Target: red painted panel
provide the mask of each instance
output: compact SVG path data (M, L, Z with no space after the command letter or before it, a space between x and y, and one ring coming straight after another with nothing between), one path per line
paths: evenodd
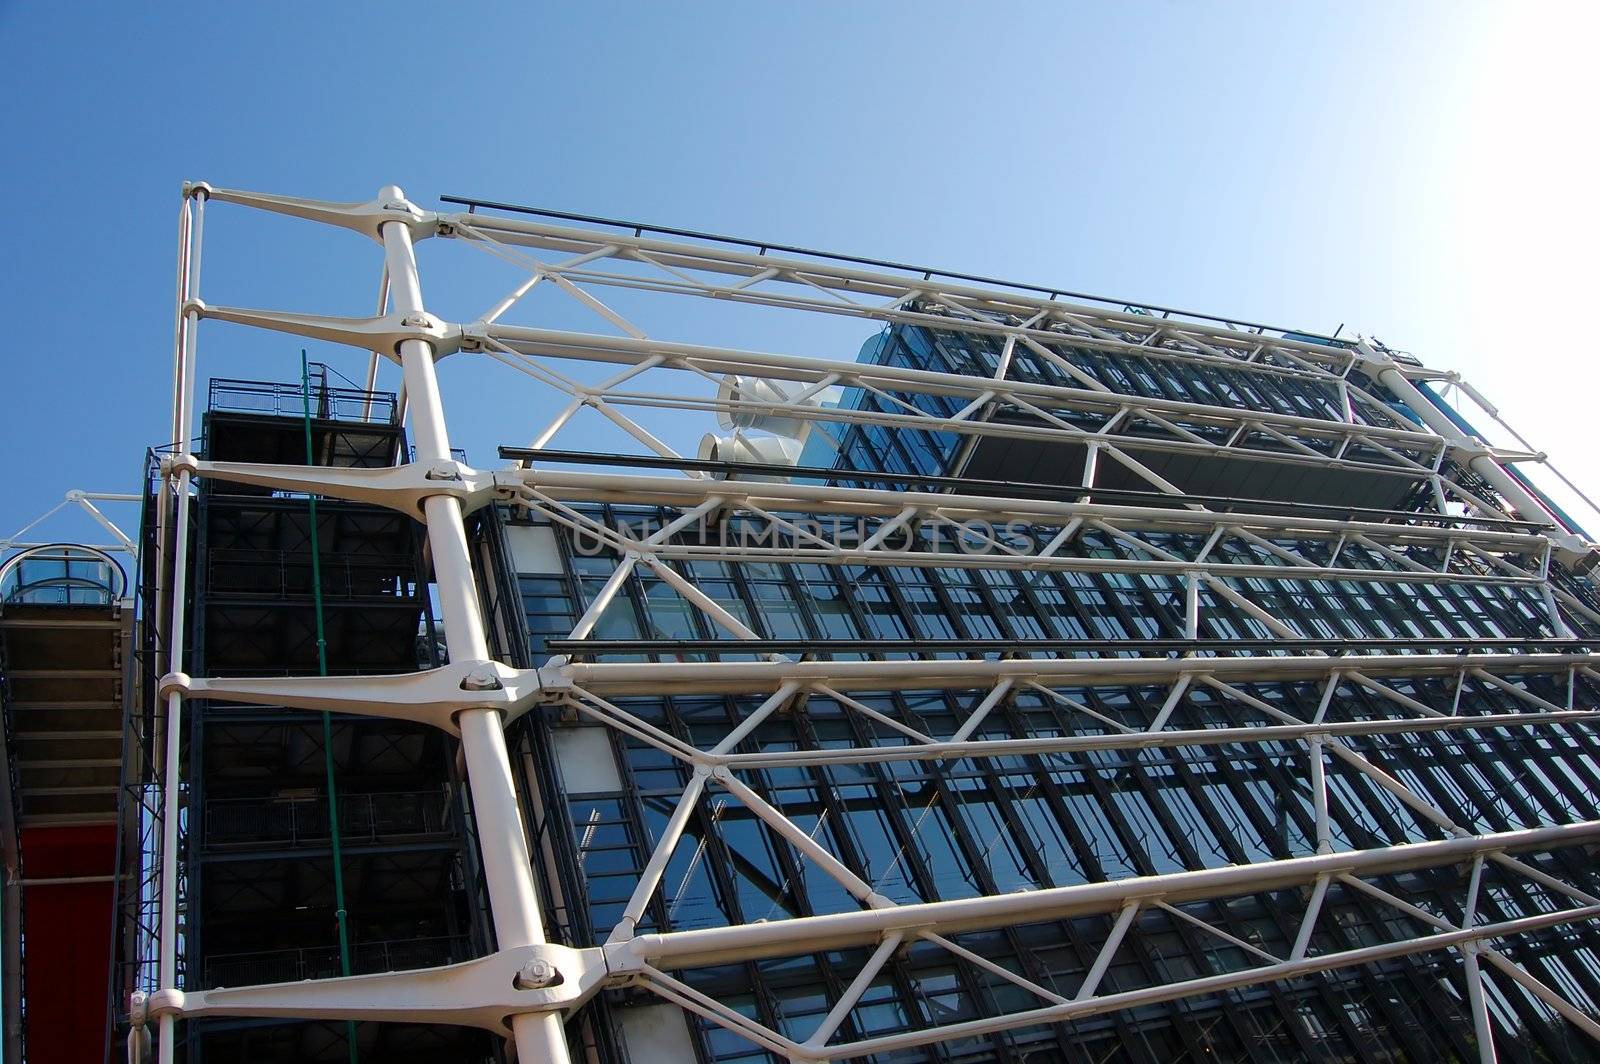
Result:
M114 884L105 882L28 886L24 892L24 966L27 1001L26 1041L29 1060L46 1064L98 1064L104 1060L109 954L114 922ZM115 872L115 826L25 828L20 836L24 880L111 875Z

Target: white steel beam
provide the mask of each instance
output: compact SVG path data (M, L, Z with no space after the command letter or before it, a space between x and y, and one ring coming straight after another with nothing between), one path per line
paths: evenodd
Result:
M1343 535L1360 534L1380 538L1392 547L1419 546L1439 549L1451 541L1476 543L1487 549L1522 554L1544 550L1547 540L1542 535L1471 527L1449 527L1370 521L1345 521L1296 515L1217 513L1182 508L1057 501L1049 498L1018 498L878 489L804 483L732 480L694 481L679 477L593 472L565 472L542 468L496 474L503 489L521 483L562 501L688 507L715 496L734 509L755 506L775 511L893 517L912 507L912 516L937 512L952 520L1013 521L1059 527L1075 518L1107 520L1131 530L1208 533L1216 529L1247 529L1265 536L1333 542Z
M415 1020L476 1026L502 1031L534 1016L554 1017L587 999L603 985L623 985L655 972L874 945L909 935L929 938L1044 921L1117 913L1125 931L1130 911L1150 905L1170 912L1184 904L1296 888L1331 877L1372 890L1361 879L1473 862L1481 857L1591 845L1600 837L1600 821L1583 823L1506 832L949 901L902 905L886 903L854 911L756 924L639 935L581 951L546 944L507 948L477 961L409 972L188 992L167 989L138 1004L154 1017L241 1016ZM1443 948L1594 918L1600 905L1592 902L1535 916L1404 940L1367 949L1322 955L1131 992L1076 997L1058 1018L1051 1008L1013 1013L977 1022L1001 1029L1054 1019L1124 1008L1129 995L1164 1000ZM802 1060L860 1055L860 1046L802 1050ZM957 1026L922 1032L926 1041L960 1037Z
M667 368L694 368L705 373L760 377L813 383L832 374L840 383L883 390L952 396L972 400L991 392L997 397L1027 400L1042 406L1115 414L1124 408L1141 409L1184 419L1192 424L1233 428L1241 424L1270 425L1305 438L1338 441L1355 437L1412 449L1421 454L1436 454L1446 442L1438 436L1422 430L1347 423L1335 420L1150 397L1122 395L1090 389L1011 380L999 383L991 378L894 366L698 345L634 337L623 337L495 324L482 326L460 325L464 345L494 341L520 353L547 357L628 364L655 357ZM830 411L812 409L811 418L827 416ZM781 409L783 404L763 403L766 408ZM1269 452L1251 452L1253 456L1267 456Z
M1486 480L1515 510L1522 519L1552 526L1558 524L1546 505L1532 495L1526 486L1503 467L1494 450L1470 436L1413 385L1408 375L1391 356L1362 341L1358 346L1363 359L1379 380L1410 407L1418 417L1462 454L1465 463ZM1575 536L1562 533L1568 547L1582 553L1589 547Z
M1323 875L1348 875L1365 878L1417 869L1470 863L1477 855L1544 851L1591 844L1600 839L1600 821L1572 824L1294 858L947 901L887 906L758 924L646 934L608 947L614 966L645 962L661 968L685 968L870 945L888 933L932 930L943 935L1120 911L1131 901L1158 899L1170 905L1310 885Z
M605 696L678 692L719 693L765 693L790 680L824 684L842 691L926 690L987 687L1007 676L1059 687L1125 685L1174 682L1183 674L1214 677L1234 683L1320 681L1355 666L1374 678L1439 677L1454 679L1461 670L1480 667L1498 674L1566 673L1569 668L1599 664L1600 654L1528 654L1379 654L1347 656L1263 655L1219 658L1114 658L1092 659L1044 658L985 660L618 662L568 662L558 665L560 675L573 685Z
M486 841L479 849L497 942L503 951L544 944L545 934L531 870L531 853L524 833L503 733L504 722L500 711L468 704L456 715L479 839ZM449 651L453 659L491 660L458 497L443 493L424 497L422 504ZM436 346L427 339L407 338L398 344L418 462L447 463L452 462L448 431L435 373ZM400 221L389 221L377 227L384 249L393 305L402 322L426 318L412 242L412 228ZM526 1064L566 1064L569 1052L558 1014L526 1013L512 1021L518 1058ZM381 191L378 200L391 204L406 202L400 189L391 186Z
M1545 537L1494 530L1278 516L1224 514L1201 510L1001 498L788 483L762 483L526 469L487 474L455 462L417 463L379 469L329 469L214 462L179 456L174 463L208 477L375 503L416 515L425 496L448 493L470 511L498 499L516 498L578 529L603 534L595 518L568 507L558 514L542 505L548 501L685 507L700 515L720 507L724 514L748 512L794 541L789 547L720 542L674 542L658 530L636 549L664 558L714 558L862 564L952 565L980 568L1185 574L1200 567L1214 574L1282 579L1342 579L1384 582L1542 584L1545 579L1490 552L1499 551L1534 563L1549 546ZM1232 535L1290 564L1191 560L1159 550L1133 535L1134 531ZM1021 543L1056 536L1030 552L989 540L996 549L978 553L935 539L912 550L890 548L898 530L912 522L960 531L962 525L1004 525ZM1129 545L1160 556L1155 560L1059 554L1062 530L1080 531L1086 521ZM1369 565L1320 565L1275 545L1268 536L1334 545L1355 538L1375 548ZM1437 571L1409 560L1402 550L1446 551L1456 545L1472 547L1475 555L1498 563L1492 575L1479 566ZM878 521L877 527L851 539L842 525L833 540L800 530L786 515ZM1398 569L1382 563L1381 557L1404 559L1408 564Z
M1244 363L1264 349L1296 355L1305 376L1337 376L1348 369L1353 357L1340 348L1223 327L1206 322L1165 318L1041 297L1023 292L981 288L930 277L911 277L824 261L797 259L619 233L607 233L490 214L453 213L440 218L453 232L506 244L577 254L615 247L610 257L628 258L677 269L742 277L733 285L674 285L627 275L579 277L583 281L646 285L738 300L742 291L750 302L797 302L750 292L750 285L770 280L890 299L875 309L855 304L804 302L795 305L890 320L897 308L919 299L944 297L981 308L979 315L968 314L954 322L941 316L921 315L946 327L1005 333L1006 319L1079 323L1079 334L1039 329L1025 332L1034 339L1157 357L1181 357L1224 365ZM1225 358L1194 358L1202 352L1160 346L1161 338L1185 336L1206 338L1205 352L1226 351ZM1268 373L1288 367L1254 363ZM1111 338L1126 335L1139 338L1117 342Z

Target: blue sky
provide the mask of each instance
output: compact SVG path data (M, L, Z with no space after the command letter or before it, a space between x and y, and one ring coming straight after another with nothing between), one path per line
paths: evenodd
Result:
M1322 331L1345 325L1465 374L1580 484L1600 481L1591 443L1593 263L1600 227L1594 195L1595 8L1545 3L948 3L422 4L90 5L0 1L2 190L10 211L0 257L0 311L12 328L0 421L15 486L0 503L1 537L72 488L132 490L144 448L167 435L176 212L183 179L332 199L364 199L393 182L426 207L447 193L511 200L911 261ZM263 231L219 207L211 215L203 293L209 301L353 314L370 313L378 264L375 248L287 223ZM442 365L455 433L477 464L493 464L495 444L525 442L550 402L530 381L459 357ZM297 373L298 344L209 329L202 336L202 373L288 380ZM429 305L468 318L513 281L422 245ZM850 358L864 330L834 326L790 338L801 352ZM742 343L741 324L719 335L689 307L671 311L659 336ZM526 319L577 325L569 310L530 308ZM362 358L317 350L354 376Z

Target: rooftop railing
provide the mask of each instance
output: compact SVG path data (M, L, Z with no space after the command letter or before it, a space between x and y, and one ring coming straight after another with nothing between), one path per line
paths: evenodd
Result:
M258 414L279 417L303 417L305 408L305 397L300 383L273 382L215 378L210 381L208 410ZM312 416L317 419L392 425L396 418L397 402L395 394L390 392L373 392L358 388L331 386L324 381L313 381L310 398Z

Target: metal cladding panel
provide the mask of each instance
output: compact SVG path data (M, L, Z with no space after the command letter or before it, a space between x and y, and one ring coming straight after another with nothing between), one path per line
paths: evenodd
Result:
M1358 469L1325 468L1231 456L1198 456L1141 448L1135 443L1124 441L1120 444L1154 472L1190 495L1374 509L1396 509L1427 484L1426 477L1387 474ZM1086 445L986 436L978 441L959 474L976 479L1081 487ZM1100 457L1094 482L1096 487L1150 493L1150 482L1109 457Z
M110 957L114 907L112 876L116 869L116 826L25 827L20 838L26 881L81 880L25 886L25 970L27 1001L26 1043L29 1060L65 1064L98 1064L104 1060L106 1019L103 1006L108 988L104 958Z

